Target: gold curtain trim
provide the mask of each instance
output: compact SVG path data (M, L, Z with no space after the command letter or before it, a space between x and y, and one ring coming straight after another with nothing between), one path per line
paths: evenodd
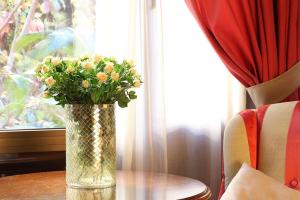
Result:
M247 91L256 107L261 106L259 105L278 103L285 99L286 98L296 90L300 87L300 61L298 61L293 67L284 73L277 77L273 79L266 82L255 85L247 88Z

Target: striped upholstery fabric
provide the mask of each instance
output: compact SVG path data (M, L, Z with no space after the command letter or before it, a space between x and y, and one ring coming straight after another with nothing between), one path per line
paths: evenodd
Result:
M236 116L230 121L225 130L223 152L224 150L224 161L225 183L226 188L244 162L261 171L267 175L276 179L290 187L295 189L300 190L300 102L285 102L287 103L282 103L263 106L255 110L247 110L242 112Z

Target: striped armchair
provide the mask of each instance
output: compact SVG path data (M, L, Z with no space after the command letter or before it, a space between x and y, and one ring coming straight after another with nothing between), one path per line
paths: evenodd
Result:
M300 102L285 102L287 103L282 103L263 106L255 110L247 110L240 113L229 122L225 130L223 151L224 155L225 188L226 188L241 166L243 162L245 162L269 176L274 178L292 188L300 190Z

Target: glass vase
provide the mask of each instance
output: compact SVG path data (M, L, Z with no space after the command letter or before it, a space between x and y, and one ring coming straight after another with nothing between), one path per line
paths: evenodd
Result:
M74 188L104 188L114 186L116 178L116 150L115 127L115 112L114 105L111 104L95 105L73 104L65 105L66 115L66 181L68 186Z

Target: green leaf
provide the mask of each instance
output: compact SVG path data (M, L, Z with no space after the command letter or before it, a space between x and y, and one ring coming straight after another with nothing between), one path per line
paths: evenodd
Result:
M97 104L100 98L100 94L101 94L99 90L96 90L91 93L91 98L94 104L95 103L96 105L96 102Z
M136 91L130 91L128 94L129 98L132 99L136 99L137 97L136 93L134 92Z
M46 56L47 56L60 50L65 50L67 55L73 55L74 53L75 46L80 46L81 49L85 49L84 48L79 37L74 33L73 29L69 28L63 28L54 31L48 34L47 35L44 39L35 44L34 49L30 51L29 50L28 55L32 58L40 60Z
M118 95L118 105L123 108L128 106L129 101L130 103L130 99L126 94L124 90L123 92Z
M37 44L35 43L39 42L47 37L47 33L43 32L38 32L40 33L30 33L23 36L18 40L17 40L16 44L15 49L17 52L21 50L23 50L29 46L32 45Z
M10 103L8 104L2 108L0 109L0 113L4 115L3 116L7 118L10 117L14 116L17 117L22 113L25 108L25 105L24 104L16 103Z
M7 90L7 95L9 98L11 102L16 102L20 103L23 102L29 93L31 88L30 89L30 84L32 81L28 78L20 75L14 74L13 75L9 75L7 79L4 80L4 85L3 83L4 89L6 92Z
M19 88L26 90L26 87L28 84L34 82L31 79L25 76L20 75L16 74L11 75L9 76L14 82L15 80L15 82Z
M118 105L122 108L124 108L128 106L128 103L120 101L118 101Z

